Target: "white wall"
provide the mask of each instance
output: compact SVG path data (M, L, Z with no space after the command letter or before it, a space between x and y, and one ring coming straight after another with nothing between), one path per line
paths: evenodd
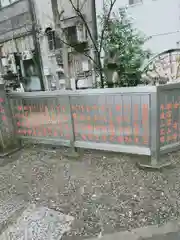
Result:
M146 42L145 47L150 49L155 53L159 53L165 50L177 47L177 42L180 41L180 32L178 32L180 29L180 0L142 0L143 2L132 6L128 6L128 5L128 0L117 0L115 5L113 11L117 11L119 7L123 7L127 6L127 11L133 22L135 27L141 31L148 37L153 36L150 40ZM102 10L102 5L103 0L96 0L96 6L97 16Z

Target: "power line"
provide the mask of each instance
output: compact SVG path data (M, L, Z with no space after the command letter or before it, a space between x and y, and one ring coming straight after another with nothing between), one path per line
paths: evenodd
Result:
M154 37L163 36L171 35L177 33L179 33L180 31L180 30L176 30L178 31L168 32L164 33L154 34L148 37L147 40L149 40Z

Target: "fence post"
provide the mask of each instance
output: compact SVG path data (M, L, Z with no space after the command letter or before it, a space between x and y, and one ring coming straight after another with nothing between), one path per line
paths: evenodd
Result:
M8 99L4 88L4 84L0 84L0 156L2 157L10 154L18 150L19 150L20 146L15 134L15 130L12 117L12 113Z
M66 157L75 158L79 158L80 156L77 150L77 147L76 149L74 145L75 139L74 123L73 118L71 104L70 95L68 95L68 104L69 108L70 120L70 126L72 134L71 133L70 147L70 151L69 151L66 153L65 154Z
M151 107L150 111L151 117L150 127L151 143L151 159L150 166L155 168L159 168L160 152L160 108L159 103L160 105L159 98L159 89L160 88L156 87L156 92L151 93Z
M156 91L151 93L150 106L150 144L151 156L151 160L147 162L149 163L147 164L142 164L139 166L146 168L159 169L163 167L169 166L171 163L165 158L161 159L160 152L160 108L160 87L158 86L156 86ZM165 161L162 160L165 159Z

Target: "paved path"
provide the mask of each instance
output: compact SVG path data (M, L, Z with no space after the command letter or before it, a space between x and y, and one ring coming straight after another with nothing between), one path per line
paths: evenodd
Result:
M126 231L124 232L115 233L103 236L100 238L97 237L89 240L100 240L98 239L105 240L180 240L180 219L179 221L175 221L169 222L166 224L162 226L156 226L158 225L144 227L132 230L131 232Z
M161 234L163 235L154 236L150 238L144 238L147 240L180 240L180 232L175 232L176 233ZM143 238L142 240L144 240Z
M22 239L29 240L37 239L42 240L58 240L62 239L63 234L69 231L74 218L68 215L66 215L48 208L29 204L17 197L12 197L8 199L0 204L0 230L1 234L0 236L0 240L18 240ZM97 239L106 240L147 240L180 240L180 221L174 221L160 227L156 226L152 226L136 229L130 232L126 231L126 232L115 233L96 238L90 239L91 240L99 240Z
M73 217L64 214L50 209L44 206L40 207L32 204L29 204L16 197L12 197L6 201L1 203L0 208L0 227L1 231L0 240L33 240L37 239L42 240L60 240L64 233L68 232L71 228L71 224L74 219Z

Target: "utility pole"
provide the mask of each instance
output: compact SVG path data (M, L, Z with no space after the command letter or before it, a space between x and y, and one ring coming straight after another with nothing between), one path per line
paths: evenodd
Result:
M35 11L34 4L33 0L28 0L29 5L29 9L31 17L32 23L32 33L34 45L35 51L36 56L37 54L37 64L40 80L41 88L44 92L45 89L44 84L43 78L44 79L42 71L43 62L42 61L41 50L38 38L37 39L37 34L36 30L37 22L36 15Z

